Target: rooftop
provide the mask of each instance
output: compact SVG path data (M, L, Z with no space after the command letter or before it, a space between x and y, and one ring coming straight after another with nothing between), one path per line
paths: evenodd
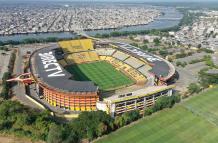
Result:
M57 52L59 49L58 45L54 45L54 46L41 49L35 52L32 56L30 65L31 71L34 76L38 81L51 88L54 88L60 90L64 92L96 92L98 89L98 87L94 85L94 83L90 81L74 81L69 78L73 76L65 70L57 61L57 57L60 58L61 56L56 54L58 54L61 52Z
M123 100L127 100L141 97L146 96L147 96L163 91L168 89L172 89L174 87L172 86L168 86L165 85L161 86L152 86L140 89L132 92L128 92L121 94L116 94L110 97L103 99L106 101L113 102L111 103L119 102Z

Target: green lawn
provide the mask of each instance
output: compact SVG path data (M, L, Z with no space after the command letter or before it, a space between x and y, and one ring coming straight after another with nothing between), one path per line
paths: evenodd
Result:
M104 61L99 62L90 63L75 65L66 67L67 70L73 75L73 79L75 80L82 81L92 81L97 85L98 85L100 89L105 91L109 90L116 89L129 85L133 84L135 82L128 77L119 71L115 69L112 65Z
M210 122L217 125L218 127L218 88L215 88L215 89L207 91L208 92L203 93L198 96L193 96L192 99L188 100L189 101L184 102L183 106L191 111L195 114L196 114L205 118Z
M140 120L138 123L122 128L111 134L106 136L100 140L97 141L97 143L218 143L218 128L217 124L218 118L218 88L215 88L204 93L200 95L194 97L176 106L171 109L164 110L157 113L153 115Z

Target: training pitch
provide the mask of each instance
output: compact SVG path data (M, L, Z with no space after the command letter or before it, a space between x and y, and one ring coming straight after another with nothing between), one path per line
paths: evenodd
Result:
M106 91L111 90L118 89L122 87L128 86L134 84L134 81L119 71L115 69L112 65L104 61L102 61L98 62L89 63L74 65L68 66L66 67L67 71L68 71L73 75L73 79L75 80L82 81L92 81L97 85L99 86L100 90Z
M184 102L177 105L171 109L167 109L154 114L148 117L146 117L137 122L130 125L122 128L104 137L95 143L134 143L132 142L139 143L217 143L218 139L218 103L217 105L218 97L218 88L214 88L199 95L194 96Z

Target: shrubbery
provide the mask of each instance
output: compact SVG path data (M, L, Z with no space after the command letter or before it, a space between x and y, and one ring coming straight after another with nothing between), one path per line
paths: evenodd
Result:
M212 59L211 56L207 55L209 56L204 56L204 60L206 65L210 67L216 67L215 64L214 64Z
M156 112L165 108L172 108L175 103L179 103L180 101L180 96L178 95L174 95L170 96L163 96L159 98L158 99L154 105L154 106L146 108L144 111L144 116L146 116L150 115L155 112Z
M9 50L8 47L2 46L0 46L0 50L8 51Z
M9 84L6 80L10 79L11 77L11 76L10 72L5 72L2 79L2 90L0 94L3 99L8 99L9 97L10 85L11 87L10 82Z
M46 140L48 132L49 132L49 127L53 121L53 119L50 115L50 113L45 111L41 112L28 108L18 102L6 100L0 104L0 115L1 113L0 120L0 131L3 132L8 133L12 133L16 135L29 137L33 139L35 139Z
M203 59L194 59L195 60L191 60L189 63L189 64L193 64L197 63L202 62L205 60Z
M203 51L207 53L212 53L210 54L214 53L214 51L206 48L201 48L200 51Z
M188 87L188 91L190 94L199 93L201 91L201 87L197 84L195 83L191 83Z
M165 57L170 54L169 53L167 50L160 50L159 53L161 56Z
M49 37L45 38L28 38L24 39L21 41L15 41L11 40L5 41L0 41L0 46L8 45L12 45L27 44L39 43L50 42L56 42L62 40L68 40L75 39L78 37L72 38L62 38L52 37Z
M200 71L199 74L199 78L201 86L205 88L209 87L210 84L218 84L218 74L209 74L207 73L207 69L204 69Z
M8 71L11 73L13 73L14 66L16 58L16 51L14 50L11 55L9 62Z
M188 57L186 56L190 56L194 53L190 52L186 53L183 52L175 55L176 57L176 59L181 58Z
M119 128L128 124L134 121L135 121L141 117L141 115L140 115L138 110L134 110L134 111L127 112L123 114L120 116L116 116L115 119L114 123L117 129L118 128Z
M16 58L16 54L15 51L13 51L10 58L8 68L8 72L5 72L2 78L2 90L0 94L0 95L3 99L7 99L9 98L9 94L11 85L11 83L8 83L7 80L11 78L11 73L13 73L14 63Z
M176 67L177 66L185 67L187 64L188 63L184 62L177 61L176 63Z
M12 133L16 135L29 137L35 140L43 140L49 143L75 143L79 142L83 139L87 139L90 141L105 134L107 134L119 128L129 124L132 122L137 120L142 117L138 110L131 111L115 117L115 120L109 115L102 111L82 112L79 117L67 123L59 123L51 116L49 112L45 111L40 111L33 109L28 108L18 102L6 100L0 103L0 131L7 133ZM179 96L165 96L159 98L154 106L147 108L144 113L145 116L149 115L155 112L165 108L170 108L176 103L180 101Z

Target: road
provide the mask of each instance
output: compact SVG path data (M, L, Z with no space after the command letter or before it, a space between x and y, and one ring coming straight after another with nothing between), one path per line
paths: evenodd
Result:
M25 95L25 86L21 83L17 83L12 89L12 90L15 95L15 97L13 97L23 104L29 106L33 108L38 108L40 107L28 99ZM20 51L20 47L19 47L17 52L16 57L14 68L14 73L12 74L17 75L24 73L23 72L22 56L20 53L21 53Z

